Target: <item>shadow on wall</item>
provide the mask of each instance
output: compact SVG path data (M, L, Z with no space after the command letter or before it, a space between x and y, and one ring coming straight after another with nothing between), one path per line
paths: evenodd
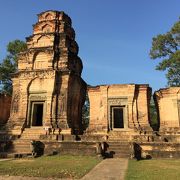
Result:
M1 94L0 92L0 126L2 129L2 126L6 124L8 120L10 115L11 101L11 96L6 94Z

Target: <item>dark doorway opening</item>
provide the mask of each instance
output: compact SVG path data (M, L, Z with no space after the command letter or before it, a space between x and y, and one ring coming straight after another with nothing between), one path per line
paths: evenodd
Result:
M33 108L32 121L32 126L42 126L43 118L43 103L41 104L33 104Z
M123 114L124 110L123 112L123 107L113 107L112 109L113 117L112 115L113 119L113 128L124 128L124 112Z

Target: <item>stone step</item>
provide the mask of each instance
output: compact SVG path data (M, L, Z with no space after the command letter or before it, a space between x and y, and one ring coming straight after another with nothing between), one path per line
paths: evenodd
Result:
M28 140L40 139L40 136L22 136L21 139Z
M41 135L45 135L45 133L24 133L20 136L34 136L32 135L36 136Z
M19 153L0 153L0 158L20 158L25 157L32 156L32 153L30 152L23 152Z
M131 140L133 138L129 137L126 137L118 136L114 136L112 137L108 137L108 140L112 140L110 139L114 140L115 139L120 141L123 140Z
M36 128L31 128L27 129L27 127L23 132L23 134L44 134L47 132L45 130L41 128L42 129Z
M108 137L130 137L135 135L123 134L109 134Z
M17 152L11 152L7 153L7 157L16 158L20 158L27 157L30 156L28 157L32 156L32 152L28 151L23 151L19 152L15 151Z
M131 154L124 154L120 153L116 154L116 152L113 156L113 158L130 158L131 156Z
M14 149L10 151L8 152L10 153L32 153L30 149Z
M9 153L5 152L4 154L4 152L0 152L0 158L14 158L15 156L15 154L14 153L10 153L9 151Z
M127 141L107 141L107 147L108 145L107 149L106 154L111 157L126 157L126 158L128 157L129 158L131 154L132 149L131 148L131 144Z
M122 150L127 150L132 148L129 146L109 146L108 149Z
M29 144L25 144L27 145L15 145L10 148L10 150L13 149L30 149L31 147L31 145Z
M123 147L128 146L129 148L130 144L126 142L120 142L122 143L117 142L119 143L116 142L112 143L114 142L110 142L106 144L109 146L116 146Z
M14 140L13 144L30 144L31 142L31 140L28 140L20 139L15 141Z
M131 151L117 151L113 150L109 150L106 152L110 152L114 154L131 154Z
M45 134L47 132L43 131L23 131L23 134Z
M32 144L30 142L28 143L24 143L16 142L18 143L13 143L13 146L26 146Z
M107 141L107 144L110 145L122 145L120 146L126 145L130 145L130 142L126 141Z
M108 139L108 141L119 142L129 142L131 140L127 139L123 139L117 138L111 138L113 139Z
M22 148L20 149L25 148L30 148L31 146L31 144L14 144L12 147L12 149L15 149Z
M129 152L130 153L116 152L112 151L108 151L105 153L105 157L110 158L130 158L131 157L131 153Z

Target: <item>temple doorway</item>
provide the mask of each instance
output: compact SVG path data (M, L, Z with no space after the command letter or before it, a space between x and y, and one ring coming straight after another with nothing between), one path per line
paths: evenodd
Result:
M115 129L124 128L124 107L122 106L112 106L111 109L111 129Z
M32 119L31 117L32 126L42 126L43 124L43 111L44 103L40 102L33 102L32 105L32 115L31 113L32 117L31 115Z

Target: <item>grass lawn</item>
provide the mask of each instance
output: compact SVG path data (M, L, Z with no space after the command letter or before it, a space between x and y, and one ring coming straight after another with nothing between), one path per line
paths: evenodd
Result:
M79 178L86 174L88 172L97 164L102 160L96 157L88 156L73 156L67 155L61 156L55 155L57 156L46 156L37 158L17 159L12 160L8 161L0 161L0 175L24 176L47 177L62 178Z
M140 160L142 161L131 160L129 161L128 170L126 176L126 180L131 180L135 179L142 180L179 180L180 178L180 160L174 159L157 159L155 160Z

